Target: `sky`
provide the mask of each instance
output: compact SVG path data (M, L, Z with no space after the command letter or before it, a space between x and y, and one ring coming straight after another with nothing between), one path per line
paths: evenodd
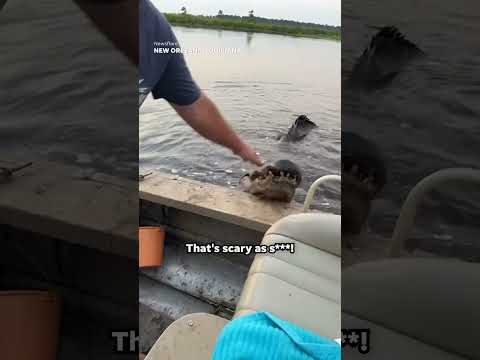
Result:
M216 15L219 9L223 10L224 14L235 15L248 15L248 11L253 9L256 16L269 18L293 20L305 22L312 22L320 24L337 25L341 25L341 0L151 0L162 12L179 12L182 6L186 6L188 12L197 15Z

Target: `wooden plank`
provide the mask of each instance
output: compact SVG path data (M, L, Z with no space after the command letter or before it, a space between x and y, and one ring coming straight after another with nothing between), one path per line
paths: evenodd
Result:
M0 223L49 236L107 252L136 258L138 250L137 230L138 224L138 182L116 178L87 169L44 161L34 161L33 165L14 174L11 180L0 182ZM301 206L295 203L285 204L260 200L252 195L235 190L166 174L154 173L140 183L140 198L184 211L263 232L276 221L287 215L301 212ZM0 161L0 166L12 167L19 166L22 162L14 162Z
M5 224L107 252L135 258L138 252L138 211L137 182L116 178L90 170L49 162L34 162L32 166L16 173L10 180L0 182L0 223ZM0 166L11 166L12 162L2 161Z
M207 184L177 176L159 173L153 173L140 183L140 198L144 200L204 216L259 231L264 232L276 221L288 215L302 212L301 204L295 203L286 204L278 202L266 201L261 200L254 196L240 191L211 184Z

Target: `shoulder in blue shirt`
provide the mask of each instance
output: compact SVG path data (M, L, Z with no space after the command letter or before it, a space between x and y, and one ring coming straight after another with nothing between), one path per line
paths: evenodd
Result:
M140 0L139 4L140 16L139 27L140 25L140 43L139 86L150 91L155 99L163 98L169 102L179 105L189 105L196 101L200 96L200 90L191 75L184 58L183 54L172 50L179 49L180 45L177 40L170 26L165 18L156 7L152 4L150 0Z

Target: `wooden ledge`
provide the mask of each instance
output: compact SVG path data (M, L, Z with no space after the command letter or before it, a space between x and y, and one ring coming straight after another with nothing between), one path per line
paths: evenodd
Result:
M257 231L264 232L275 222L284 216L302 212L301 206L295 203L287 204L263 201L251 195L236 190L157 172L149 176L138 185L136 181L121 179L82 168L45 161L35 161L32 166L15 173L10 181L0 181L0 223L110 253L136 258L138 251L138 190L141 199L240 226ZM8 167L19 166L19 162L0 161L0 166Z
M158 173L153 173L140 182L139 189L140 199L178 209L258 231L264 232L276 221L288 215L302 212L302 207L297 203L284 204L279 202L263 201L249 194L233 189L211 184L204 183L173 175Z
M137 182L113 177L93 171L51 162L34 162L32 166L14 174L11 180L0 182L0 224L4 224L107 252L129 257L136 258L138 251L138 211ZM11 162L0 161L0 166L13 166Z

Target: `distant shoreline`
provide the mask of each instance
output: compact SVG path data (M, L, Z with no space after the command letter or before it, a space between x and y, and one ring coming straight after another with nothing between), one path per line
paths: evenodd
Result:
M328 39L337 41L341 40L340 29L323 25L295 23L295 25L283 24L282 22L288 23L287 21L277 20L273 20L262 18L254 18L227 16L208 16L181 14L163 13L171 25L198 28L203 28L238 31L277 34L298 37L303 37L319 39Z

